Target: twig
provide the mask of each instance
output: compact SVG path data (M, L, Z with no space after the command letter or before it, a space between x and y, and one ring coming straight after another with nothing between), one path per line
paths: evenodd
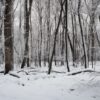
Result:
M19 78L21 77L17 75L12 73L10 73L8 74L14 77Z

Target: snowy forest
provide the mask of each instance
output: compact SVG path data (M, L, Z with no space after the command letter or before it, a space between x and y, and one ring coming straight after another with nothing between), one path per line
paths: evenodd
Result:
M40 99L47 100L100 100L100 41L100 0L0 0L0 100L42 100Z

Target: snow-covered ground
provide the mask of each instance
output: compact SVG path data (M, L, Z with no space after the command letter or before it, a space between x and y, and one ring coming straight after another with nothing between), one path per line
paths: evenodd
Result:
M22 72L15 71L11 73L13 73L21 77L19 78L17 78L10 75L3 75L1 72L0 77L0 100L100 100L100 72L99 74L100 69L98 72L83 72L79 74L75 75L68 75L68 73L66 73L66 67L60 67L58 68L54 68L55 71L52 72L51 75L47 75L46 70L48 69L44 68L40 69L39 68L35 69L24 69L25 72L21 71ZM57 72L58 70L56 69L59 69L59 72Z

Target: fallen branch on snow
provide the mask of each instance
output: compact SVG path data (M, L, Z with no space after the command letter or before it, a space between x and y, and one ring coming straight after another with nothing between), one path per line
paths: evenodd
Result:
M65 74L66 72L54 71L53 69L52 72L59 73Z
M4 73L4 71L0 71L0 73Z
M27 75L29 75L29 73L23 70L16 72L18 73L23 72Z
M21 77L19 76L14 73L10 73L8 74L14 77L19 78Z
M96 72L92 70L82 70L84 71L79 71L68 74L69 75L75 75L85 72Z

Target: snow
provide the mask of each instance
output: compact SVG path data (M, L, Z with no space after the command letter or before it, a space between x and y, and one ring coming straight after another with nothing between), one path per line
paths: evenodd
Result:
M100 100L100 72L83 72L79 74L75 75L68 75L68 73L66 73L66 67L62 66L64 67L53 68L54 71L50 74L52 75L47 75L47 70L45 66L45 68L27 69L25 67L24 71L22 71L18 73L18 69L17 71L10 72L16 75L20 76L20 78L17 78L12 76L8 74L9 75L3 75L1 72L0 77L0 100ZM60 69L59 72L59 73L57 73L58 69ZM27 76L25 73L26 71L28 74ZM63 73L60 73L61 71Z

